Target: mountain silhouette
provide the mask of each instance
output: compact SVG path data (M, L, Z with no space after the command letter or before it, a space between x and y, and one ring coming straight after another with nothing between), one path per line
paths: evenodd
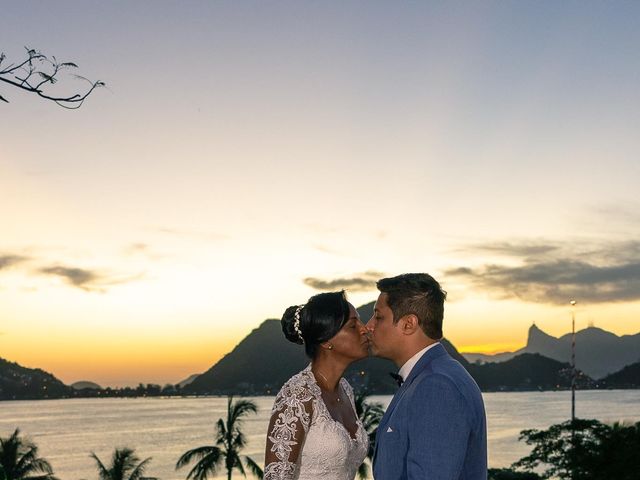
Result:
M508 390L551 390L570 387L572 372L569 364L556 361L536 353L524 353L503 362L487 363L482 365L472 364L466 367L483 391ZM578 386L582 388L593 386L593 380L578 371Z
M33 369L24 367L16 363L0 358L0 400L18 400L52 398L61 398L70 396L73 390L51 374L40 369Z
M607 376L601 380L601 386L608 388L640 388L640 362L635 363L627 366L620 371Z
M291 343L284 338L279 320L270 319L250 332L237 346L203 374L190 376L185 382L192 381L174 394L212 394L275 395L286 380L309 364L303 346ZM557 338L547 334L534 325L529 330L527 346L519 351L487 357L495 361L483 363L469 363L446 338L441 341L446 350L468 370L483 391L520 390L542 390L568 388L571 382L571 370L569 366L571 334ZM601 372L611 368L611 364L627 363L598 382L597 386L608 388L638 388L640 384L640 349L637 343L640 339L640 334L620 337L600 329L592 327L577 333L577 364L579 368L585 365L593 371ZM73 386L82 390L67 386L53 375L40 369L27 368L0 358L0 400L55 398L90 396L92 382L76 382ZM344 374L355 389L371 394L392 394L398 389L389 372L397 372L398 367L388 360L371 357L353 363ZM592 388L596 386L588 370L578 376L580 388ZM357 308L361 318L366 321L372 316L373 302ZM113 395L136 396L136 390L118 392L108 389L102 393ZM592 362L600 362L608 366L598 369ZM158 390L158 394L171 394Z
M101 390L102 388L101 386L93 382L89 381L77 381L79 382L75 382L70 385L73 389L78 390L88 389L97 390Z
M303 347L287 341L283 336L280 321L271 319L263 322L217 363L184 388L185 392L196 394L223 394L238 393L260 395L275 395L285 381L308 365L309 359L305 356ZM567 363L547 358L539 354L524 353L501 363L478 365L469 363L450 342L443 338L442 343L449 353L467 369L483 390L519 390L568 388L570 384L570 367ZM393 394L397 387L389 372L397 372L398 367L388 360L370 357L356 362L349 367L345 375L355 389L375 394ZM357 309L362 319L370 318L373 304L368 304ZM583 386L592 385L592 380L581 374L579 383ZM553 344L543 332L534 332L540 338L539 343L546 342Z
M199 376L201 374L193 374L188 377L177 383L178 386L183 387L189 384Z
M308 365L309 359L305 356L303 347L287 341L282 334L280 320L266 320L239 343L230 353L184 388L184 392L195 394L228 394L275 395L285 381ZM548 358L538 354L523 353L503 362L481 364L471 364L462 357L451 343L443 338L442 343L449 353L465 367L484 391L509 390L542 390L568 388L571 383L570 364ZM356 390L363 390L371 394L393 394L398 388L389 373L399 370L391 361L378 358L370 357L353 363L345 372L345 376ZM581 373L579 384L581 388L593 386L593 380Z
M596 327L590 327L576 332L576 368L593 378L602 378L609 374L619 371L628 365L640 361L640 334L619 336L612 333ZM487 363L503 362L523 353L536 353L561 362L570 362L572 337L570 333L557 338L546 333L534 324L529 329L528 334L527 345L523 348L514 352L507 352L494 355L472 354L464 354L465 358L473 362L478 360Z
M280 320L269 319L265 321L240 342L234 349L208 370L183 388L187 392L202 394L226 394L240 391L256 394L275 394L286 380L307 366L310 361L305 355L303 346L292 343L286 340L282 332ZM397 387L389 372L397 372L398 368L391 361L377 358L367 358L353 363L344 374L354 388L377 393L393 393ZM360 318L366 321L371 317L373 310L373 302L357 308ZM469 364L446 339L441 342L453 357L465 365Z

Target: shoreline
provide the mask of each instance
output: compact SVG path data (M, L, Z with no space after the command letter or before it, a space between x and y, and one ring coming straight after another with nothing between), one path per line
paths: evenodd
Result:
M235 397L250 398L275 398L274 394L260 394L244 392L240 393L235 392L233 393L222 393L179 395L92 395L64 396L50 398L12 398L0 399L0 403L5 402L34 401L70 400L89 399L184 399L207 398L225 398L231 395ZM560 388L558 389L502 389L482 390L481 393L546 393L571 392L570 388ZM598 391L603 392L640 390L640 386L625 388L620 387L612 388L597 388L577 389L575 393L582 392L594 392ZM395 393L381 393L371 392L366 395L367 397L380 396L393 396Z

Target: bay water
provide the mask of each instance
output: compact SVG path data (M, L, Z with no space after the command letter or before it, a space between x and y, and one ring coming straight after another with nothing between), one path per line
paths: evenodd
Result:
M162 479L185 479L190 467L175 471L175 464L179 457L189 449L213 443L217 418L226 418L227 398L223 397L172 398L143 398L77 399L0 402L0 437L9 436L17 427L38 445L40 455L50 461L57 477L63 480L98 479L95 461L89 457L90 452L95 452L105 465L110 464L113 448L132 447L141 459L153 457L145 474ZM543 428L570 419L570 391L556 392L500 392L483 394L487 413L489 458L489 467L505 467L529 453L530 447L518 441L519 431L530 428ZM640 422L640 390L577 391L576 398L576 415L581 418L593 418L605 422L623 421ZM249 397L258 405L258 413L247 417L243 425L249 443L243 452L263 465L266 432L274 397ZM372 396L367 400L388 405L392 396ZM216 478L226 478L225 472L221 470ZM234 473L234 478L241 478L240 473Z

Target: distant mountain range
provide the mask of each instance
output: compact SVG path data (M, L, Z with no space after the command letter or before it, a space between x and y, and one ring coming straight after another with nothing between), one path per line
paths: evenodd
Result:
M309 359L305 356L303 347L287 341L283 336L279 320L266 320L218 362L201 375L195 374L173 386L148 385L121 389L101 388L96 383L84 381L68 386L49 373L39 369L30 369L0 358L0 400L82 397L135 396L146 396L198 394L274 395L288 378L308 365ZM470 363L448 340L441 341L447 351L469 371L483 391L536 390L549 390L569 388L571 381L571 371L566 350L568 334L558 339L533 326L529 330L528 346L516 352L493 356L471 357L481 362ZM640 345L635 344L640 338L640 334L620 337L596 328L590 328L577 333L578 366L583 370L579 377L579 388L640 388ZM393 394L398 387L388 373L397 371L397 367L390 361L377 358L368 358L354 363L344 374L355 388L373 394ZM358 308L361 318L369 319L374 307L371 303ZM612 372L603 378L596 382L592 379L603 372ZM616 371L612 365L621 365Z
M301 346L289 342L284 338L279 320L266 320L239 343L230 353L184 388L185 392L197 394L222 394L240 392L251 394L274 394L289 377L301 370L309 363ZM476 380L483 390L523 390L568 388L571 382L570 365L538 354L524 353L500 363L486 364L470 364L449 341L443 339L442 343L450 354L462 364ZM389 373L397 371L397 367L390 361L376 358L368 358L354 363L347 371L345 375L356 389L363 389L376 394L392 394L397 388ZM374 304L368 304L358 308L361 318L369 318ZM582 373L579 378L581 388L591 387L595 385L592 379Z
M591 377L599 379L618 371L630 364L640 361L640 334L619 336L596 327L590 327L576 332L576 367ZM554 337L544 332L535 325L529 327L527 345L520 350L493 355L475 354L463 354L466 359L474 363L478 361L485 363L503 362L523 353L536 353L561 362L571 362L571 334L566 334L559 338Z
M184 387L183 392L195 394L228 394L240 392L251 395L274 395L286 380L310 363L301 346L289 342L284 338L279 320L266 320L239 343L235 349L190 384ZM471 364L462 357L450 342L443 339L442 343L450 354L460 362L476 380L481 389L489 391L502 390L542 390L568 388L571 383L569 364L550 359L537 354L522 354L504 362L484 364ZM362 389L375 394L393 394L398 387L388 373L397 371L397 367L390 361L377 358L368 358L359 361L350 366L345 375L356 390ZM593 386L593 380L583 375L580 382L582 387Z

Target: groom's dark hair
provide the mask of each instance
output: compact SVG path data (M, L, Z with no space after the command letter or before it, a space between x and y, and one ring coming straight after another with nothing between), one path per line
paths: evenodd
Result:
M418 318L419 324L425 334L432 339L437 340L443 337L442 327L444 311L444 303L447 294L433 277L425 273L410 273L382 279L377 282L378 291L387 294L387 303L393 313L393 320L396 324L399 319L409 314L414 314Z

